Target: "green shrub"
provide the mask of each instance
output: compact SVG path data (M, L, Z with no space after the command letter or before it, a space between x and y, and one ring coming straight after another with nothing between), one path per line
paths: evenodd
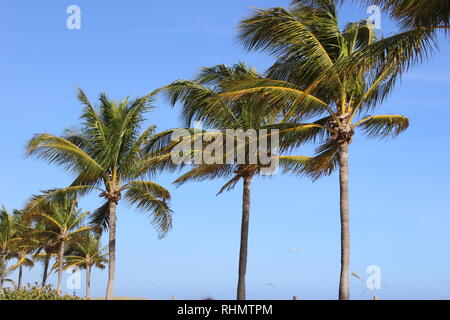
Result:
M0 290L0 300L84 300L78 296L72 295L62 295L58 294L57 290L54 290L50 284L44 287L39 286L37 283L33 286L29 284L25 287L20 289L15 288L13 289L9 288L5 288L2 290Z

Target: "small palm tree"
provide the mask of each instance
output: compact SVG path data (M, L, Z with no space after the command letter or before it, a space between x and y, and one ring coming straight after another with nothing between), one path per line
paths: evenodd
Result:
M246 286L245 281L247 266L250 208L251 196L251 184L254 177L259 175L263 169L267 170L268 164L260 161L249 161L253 155L250 146L253 142L260 147L263 139L270 140L268 149L275 138L270 129L280 128L276 117L271 117L270 105L250 99L242 99L231 103L223 101L219 104L215 104L220 94L227 91L227 87L234 81L240 81L244 79L262 79L261 75L252 68L247 67L243 62L230 67L221 64L211 68L204 68L194 81L179 80L162 90L171 98L171 102L174 106L178 102L182 103L182 114L188 127L194 120L203 121L206 126L216 129L212 132L193 132L192 138L211 142L211 138L225 141L229 138L233 139L234 147L223 146L217 163L205 163L197 165L190 171L178 178L175 183L182 184L188 181L201 181L209 179L224 178L230 179L221 189L218 194L224 191L233 189L239 181L243 181L243 194L241 232L237 292L237 300L246 300ZM247 137L244 144L236 146L235 137L227 136L227 129L243 130L241 131L266 129L270 132L251 138ZM281 156L270 153L270 157L276 157L283 167L288 168L305 160L305 157ZM293 147L292 143L285 146L284 141L296 141L291 138L296 133L284 126L282 131L277 131L282 150ZM245 154L241 161L237 161L238 152ZM229 163L230 154L232 154L233 161Z
M92 214L92 223L103 229L109 229L109 261L108 284L106 292L106 299L112 299L114 292L114 288L116 244L116 212L119 201L124 197L126 202L151 215L153 223L159 233L160 238L166 235L171 228L172 216L168 204L170 193L159 184L146 180L155 173L154 155L143 155L142 147L153 134L155 130L154 125L140 132L145 120L144 115L150 110L153 94L130 101L126 99L119 102L110 100L104 93L99 96L100 104L97 109L91 104L83 91L79 90L78 95L80 102L84 105L81 117L83 121L80 131L67 131L65 135L61 137L49 134L39 134L30 140L27 147L27 154L34 155L48 162L58 164L70 172L75 173L76 177L71 186L53 191L41 199L55 198L62 194L82 195L95 190L105 199L105 203Z
M32 269L35 265L33 260L29 255L34 251L33 247L31 250L25 247L22 247L14 256L17 260L17 261L14 266L14 267L19 269L17 285L17 289L21 289L22 285L23 272L23 268L26 267Z
M92 227L82 225L84 219L90 212L81 213L81 209L78 209L78 204L76 199L71 199L67 197L63 197L56 201L46 202L40 201L47 196L40 195L32 198L27 205L27 212L33 215L34 218L39 220L49 227L45 230L37 232L37 237L43 238L54 245L58 245L59 249L57 260L58 266L58 281L57 290L61 294L62 286L62 278L64 255L67 243L76 240L76 236L82 233L92 229Z
M26 244L26 234L21 219L20 211L14 211L14 214L9 214L3 206L0 210L0 257L1 277L4 278L17 268L21 266L25 261L21 259L19 252L23 251ZM18 258L18 262L11 267L7 268L7 261L14 258ZM0 280L0 289L2 284Z
M52 227L41 222L37 222L34 227L37 228L32 232L36 235L40 235L37 238L38 243L37 246L38 247L36 252L33 256L33 260L36 261L42 262L44 266L43 270L41 287L45 287L47 285L47 281L49 274L49 268L52 257L57 257L59 249L57 243L53 242L53 238L46 236L41 235L48 235L47 231L51 231Z
M13 210L13 218L15 233L15 237L18 241L15 241L13 246L10 251L9 257L17 260L15 264L14 263L13 269L19 269L18 276L17 287L19 290L22 286L23 267L27 267L31 269L34 265L34 263L32 255L37 251L39 247L39 243L37 239L33 236L34 232L31 222L26 216L23 211L19 210Z
M310 139L321 143L317 153L304 167L298 167L300 174L308 174L315 178L329 174L339 167L340 183L341 254L341 270L339 292L339 299L349 299L350 230L349 211L349 147L358 128L371 137L382 137L395 136L406 130L409 124L408 118L400 115L387 115L371 116L365 114L381 103L392 91L399 75L413 63L424 57L426 52L434 48L433 35L423 30L414 30L382 39L375 34L373 25L366 21L347 24L342 31L338 22L337 0L295 0L291 8L274 8L266 10L257 10L240 24L240 39L247 49L268 51L276 57L277 61L268 71L268 79L250 79L243 81L228 92L221 95L216 104L225 98L234 100L249 97L272 104L272 111L304 132L304 137L299 139Z
M7 265L7 261L2 259L1 261L0 259L0 291L2 290L5 283L8 282L12 284L14 284L14 282L12 279L8 278L7 278L14 270L14 268L10 267L8 269Z
M21 239L18 235L16 228L17 224L15 220L13 215L9 214L5 207L0 208L0 260L5 262L14 247Z
M65 256L64 269L76 267L86 270L86 298L90 299L90 294L91 272L93 267L103 270L107 261L107 247L100 248L100 238L96 235L92 233L88 233L83 236L82 240L78 242L74 242L71 247L69 254Z

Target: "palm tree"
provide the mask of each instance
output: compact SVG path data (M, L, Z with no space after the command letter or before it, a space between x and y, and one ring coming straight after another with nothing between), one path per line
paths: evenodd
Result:
M135 205L138 209L151 214L153 223L162 238L171 228L171 212L167 202L170 198L170 193L160 185L145 179L154 173L154 155L142 155L142 146L154 133L156 127L152 126L141 132L141 128L145 122L144 114L149 111L152 100L153 94L130 101L126 99L119 102L110 100L104 93L99 96L100 104L97 109L91 104L83 91L79 90L78 98L84 106L81 117L83 121L80 131L68 131L61 137L49 134L38 134L29 141L26 152L30 155L35 155L50 163L55 163L61 166L69 172L75 173L76 177L71 186L53 191L43 198L54 198L61 194L75 194L82 195L94 190L98 191L105 200L104 204L93 213L92 223L104 229L109 228L109 267L106 299L113 298L116 257L116 207L123 195L129 205Z
M15 270L11 267L7 268L7 261L3 259L1 259L0 262L0 293L3 288L4 283L7 282L14 284L14 282L12 279L6 278Z
M33 227L30 220L28 220L24 210L14 210L12 219L14 226L14 232L16 240L10 251L9 257L17 260L12 269L19 269L18 276L17 287L19 290L22 286L23 267L34 268L34 262L31 256L39 249L39 241L33 236L34 232Z
M90 299L90 294L91 272L93 267L96 267L102 270L105 268L105 263L107 263L107 247L100 248L100 238L92 233L89 233L84 236L80 242L74 242L70 251L70 254L65 257L64 269L75 267L81 268L86 270L86 298Z
M20 239L17 234L16 229L16 222L13 215L9 214L5 207L0 208L0 261L6 262L6 261L14 246Z
M40 236L37 238L38 244L38 248L36 252L33 256L33 260L37 261L42 262L44 266L43 271L41 287L45 287L46 286L49 273L49 268L50 262L53 257L57 257L58 253L58 243L54 242L52 238L47 236L42 236L50 234L46 231L51 231L52 226L46 225L41 221L41 223L36 223L34 233Z
M408 127L409 122L406 117L399 115L364 116L364 114L380 104L392 91L398 77L413 63L425 57L426 52L434 48L433 35L421 30L408 31L385 39L378 38L371 22L348 23L343 30L339 29L336 0L297 0L290 9L274 8L266 10L256 10L252 15L241 22L239 38L248 50L260 50L271 52L278 60L267 72L268 79L251 79L243 81L217 99L217 105L224 99L238 100L244 97L251 97L271 104L273 112L283 117L283 122L289 122L299 129L303 128L304 138L314 139L321 144L315 156L303 166L297 167L299 173L308 174L316 179L325 174L329 174L339 167L340 185L341 251L341 267L339 291L339 299L349 299L350 230L349 211L349 147L358 128L370 137L385 137L398 135Z
M18 285L20 288L22 276L22 266L32 266L32 262L25 256L28 251L27 247L31 247L32 243L28 236L29 231L23 222L22 216L22 212L18 210L14 210L13 214L9 214L4 207L0 211L0 279L1 277L0 285L1 290L3 283L7 281L12 282L14 281L5 278L18 268L19 268L19 274ZM7 266L8 260L17 259L17 261L13 266L9 267Z
M38 231L37 237L44 237L46 240L59 247L57 260L58 266L58 281L57 290L61 294L62 286L62 282L63 262L66 246L69 242L74 241L76 236L82 233L92 229L92 227L82 225L84 219L90 212L81 213L82 209L78 209L78 203L76 199L71 199L65 196L60 199L49 202L41 200L47 195L39 195L32 198L27 205L27 213L33 215L34 218L41 220L42 223L49 227L43 231Z
M234 81L239 81L245 79L262 79L260 75L252 68L247 67L243 62L230 67L221 64L211 68L204 68L193 81L178 80L162 90L170 97L172 106L178 102L182 103L182 115L188 128L196 120L201 121L210 128L215 128L214 132L197 131L192 134L192 140L199 139L211 142L213 138L219 141L224 141L230 138L226 129L235 129L244 132L248 130L273 129L277 127L277 117L270 117L270 105L250 99L243 99L230 103L223 101L217 106L215 102L220 94L227 91L227 86ZM246 290L245 279L247 267L247 261L251 192L251 184L254 177L260 174L263 169L267 169L269 163L263 163L258 159L251 161L252 154L249 146L253 143L260 146L263 139L271 138L271 144L274 138L272 132L253 137L244 138L245 144L234 146L228 150L223 146L217 162L198 164L194 168L177 179L174 183L181 184L193 180L201 181L209 179L224 178L230 179L221 189L218 194L233 189L239 181L243 182L242 218L241 227L239 263L238 273L237 300L246 300ZM282 150L293 146L283 144L284 140L292 141L293 132L289 129L278 131ZM272 153L270 157L276 157L283 165L301 162L304 158L300 157L286 156L280 157ZM244 155L241 162L235 157L241 151ZM231 153L234 161L226 161ZM286 135L290 135L289 139L284 139ZM231 137L234 142L235 137Z
M17 287L19 290L22 286L23 271L23 267L33 268L35 264L32 258L28 257L28 255L32 253L33 250L34 252L34 248L28 248L24 246L22 246L17 252L14 256L17 260L16 264L13 266L16 268L18 267L19 271L18 276Z

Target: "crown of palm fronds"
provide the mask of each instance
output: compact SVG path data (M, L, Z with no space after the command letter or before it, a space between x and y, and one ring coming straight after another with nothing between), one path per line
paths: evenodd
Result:
M66 250L64 257L63 266L64 270L74 267L84 269L95 267L103 270L108 262L107 255L108 257L107 247L101 247L101 244L99 236L91 232L85 232L80 240L72 242ZM52 268L52 270L57 270L59 265L59 261L57 261Z
M141 130L144 125L145 115L152 107L154 93L133 100L125 99L119 102L111 100L104 94L99 95L99 107L94 107L90 102L83 91L79 89L78 98L83 105L82 124L79 130L67 130L62 137L46 134L39 134L29 141L27 148L27 153L38 157L50 163L54 163L77 175L70 187L53 190L42 197L33 201L29 209L39 205L39 202L55 199L62 195L73 197L83 195L94 190L98 191L107 201L91 215L91 223L101 229L107 229L109 220L108 213L109 200L118 201L123 194L129 204L151 214L152 221L160 235L164 236L171 228L171 211L168 205L170 198L169 192L161 186L143 179L153 176L156 170L160 169L155 163L155 154L144 154L143 147L153 135L155 130L154 126Z
M213 131L199 130L190 132L192 141L199 139L201 148L193 152L200 152L209 148L217 141L222 143L215 146L215 150L220 152L213 163L205 162L193 168L176 179L175 183L179 185L192 180L200 181L219 178L229 179L227 183L222 187L219 193L233 188L240 179L260 173L262 169L268 166L257 161L250 161L251 156L249 144L255 143L259 146L262 140L269 141L269 151L272 133L270 130L277 129L277 134L279 138L280 150L286 151L298 146L300 141L314 140L320 133L315 125L299 128L299 125L280 123L279 115L273 112L273 101L269 99L256 99L252 96L234 97L229 98L225 95L237 84L242 85L246 83L266 83L271 80L266 79L253 68L247 66L243 63L239 63L232 66L220 65L208 68L202 68L193 80L179 80L161 89L169 99L173 106L181 102L182 116L187 127L191 126L194 121L201 121L204 126ZM266 135L258 135L254 138L247 138L239 144L235 141L236 137L230 136L227 130L230 129L245 131L250 129L255 130L267 129ZM305 162L306 158L302 157L280 156L273 154L282 165L285 170L293 170ZM151 141L151 147L157 145L161 148L170 151L175 146L166 135L165 140ZM245 158L237 162L237 153L245 154ZM232 147L223 143L229 139L234 142Z
M317 154L305 163L303 157L295 171L308 174L315 178L332 172L338 163L339 149L342 142L350 142L356 129L359 128L370 137L384 137L395 136L406 130L409 124L408 118L398 115L368 116L366 114L382 103L392 92L398 79L412 64L425 58L435 47L435 35L426 30L418 29L406 31L388 38L382 38L377 35L371 22L363 21L348 24L341 30L338 23L337 7L340 1L328 0L294 1L292 8L272 8L265 10L256 9L252 15L242 21L239 27L239 39L248 50L262 50L275 56L278 61L268 70L266 79L248 79L233 82L228 91L220 94L218 99L236 101L247 99L270 103L270 112L283 118L283 127L287 122L294 135L286 137L285 144L297 147L300 143L311 141L320 142ZM307 120L318 117L313 123Z

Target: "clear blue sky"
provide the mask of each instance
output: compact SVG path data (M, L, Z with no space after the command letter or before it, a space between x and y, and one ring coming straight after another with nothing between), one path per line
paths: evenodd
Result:
M9 209L21 208L26 199L40 190L68 185L72 178L59 168L24 156L24 145L33 134L45 132L59 134L66 128L78 124L80 107L75 95L76 87L82 87L93 101L102 90L112 97L139 96L179 78L191 78L200 67L224 63L231 64L242 60L262 71L272 62L265 54L246 54L235 39L235 27L251 8L285 5L290 1L264 0L125 1L111 0L32 1L16 0L0 2L0 101L1 105L0 148L0 202ZM382 272L382 288L376 293L365 292L362 282L351 278L352 298L368 299L374 293L385 299L404 298L433 299L450 297L450 171L449 167L450 117L450 65L448 40L442 40L441 53L406 76L392 97L376 112L402 114L411 118L411 129L395 140L377 141L358 136L351 147L351 181L352 271L364 277L368 265L379 265ZM235 298L241 207L241 186L219 197L214 196L223 181L184 185L177 189L170 185L176 176L163 174L158 180L173 192L174 232L160 242L146 217L125 206L119 206L116 295L133 297L195 299L210 296L217 299ZM261 179L254 182L251 221L247 291L250 299L290 299L294 294L301 299L335 299L337 295L339 264L338 180L336 174L312 184L308 179L278 175L270 179ZM157 124L160 130L180 125L177 109L171 109L165 100L159 100L157 109L149 115L149 123ZM80 5L82 12L82 30L66 29L66 8L72 4ZM342 8L342 22L367 18L364 7ZM107 272L94 271L93 296L104 296ZM93 195L82 200L82 208L92 210L100 204L100 199ZM25 272L25 281L38 281L41 277L41 265ZM385 18L383 22L384 33L391 32L392 23Z

